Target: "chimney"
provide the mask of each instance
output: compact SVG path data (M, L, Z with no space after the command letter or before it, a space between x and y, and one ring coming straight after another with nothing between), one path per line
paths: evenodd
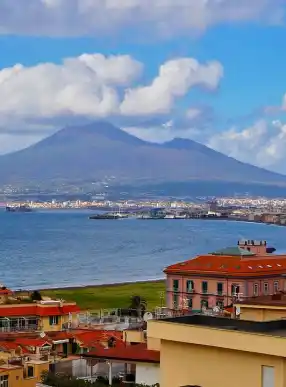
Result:
M239 242L238 240L238 245L240 248L248 251L251 252L257 256L262 256L267 254L267 242L264 240L240 240Z

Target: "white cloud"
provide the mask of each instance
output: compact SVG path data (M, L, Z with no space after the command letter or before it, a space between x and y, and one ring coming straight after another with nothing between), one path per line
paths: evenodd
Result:
M143 64L126 55L111 56L107 57L100 54L84 54L78 57L64 59L61 64L43 63L30 67L26 67L20 64L0 70L0 120L1 124L0 133L0 153L6 150L7 144L4 148L4 134L19 132L28 129L31 140L31 133L47 135L48 131L61 127L71 120L83 119L121 118L127 120L137 120L140 115L159 116L173 109L176 99L184 96L192 87L199 85L211 90L216 88L223 73L222 65L216 61L205 64L201 64L193 58L180 58L166 62L159 68L159 74L148 87L136 87L143 70ZM12 135L11 142L17 144ZM23 140L23 147L28 144ZM6 136L5 143L9 140Z
M232 128L226 131L218 133L210 137L207 141L207 145L214 149L233 157L241 161L247 162L258 166L277 171L282 173L286 173L286 156L285 152L286 146L286 124L284 124L279 121L274 121L270 124L263 120L255 122L254 125L242 130L236 128Z
M159 74L150 85L127 90L123 103L121 105L121 113L130 116L160 114L168 113L172 109L175 99L186 95L191 88L198 85L212 90L218 86L219 82L223 75L223 68L221 64L215 61L205 64L201 64L196 60L192 58L178 58L167 62L160 67Z
M283 0L153 0L26 0L1 0L0 7L0 34L17 34L62 36L95 35L99 33L114 33L123 32L129 27L136 31L147 31L153 39L154 33L165 36L193 32L201 32L210 26L226 22L238 23L245 21L264 21L278 24L284 17Z
M78 57L65 59L60 65L45 63L32 67L25 67L19 64L11 68L3 69L0 73L0 115L17 115L23 117L53 117L68 114L97 117L105 117L117 113L120 104L120 100L117 93L117 88L128 85L141 74L142 64L128 56L115 56L105 57L99 54L90 55L85 54Z
M151 86L132 88L133 83L141 76L143 68L142 64L129 56L112 56L108 57L98 54L84 54L78 57L64 59L61 64L44 63L31 67L25 67L20 64L0 71L0 116L2 123L6 120L8 126L11 119L24 120L50 118L56 118L68 115L95 118L104 118L123 113L126 116L135 116L149 114L158 114L169 112L172 108L176 98L184 96L194 85L201 85L213 90L218 84L223 72L222 67L217 61L204 65L191 58L181 58L167 62L160 67L159 75L152 81ZM124 91L124 87L129 85L132 87Z

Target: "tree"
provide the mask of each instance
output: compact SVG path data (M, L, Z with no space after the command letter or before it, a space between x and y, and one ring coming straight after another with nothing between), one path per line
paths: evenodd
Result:
M42 297L39 291L37 290L35 290L31 295L31 299L34 301L41 301L42 299Z
M135 311L137 317L143 317L144 313L145 313L147 308L147 301L140 296L136 295L131 297L131 304L129 308L131 311L131 312Z

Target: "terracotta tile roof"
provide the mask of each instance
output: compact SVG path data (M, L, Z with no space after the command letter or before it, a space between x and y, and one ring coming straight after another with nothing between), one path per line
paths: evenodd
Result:
M21 346L26 347L40 347L47 346L47 345L51 346L51 345L47 340L43 339L39 339L19 338L20 339L16 339L16 343Z
M15 350L20 347L22 351L23 354L29 354L31 353L27 348L23 347L17 343L16 342L12 342L6 341L8 342L0 342L0 352L1 350L9 352Z
M0 295L10 295L14 293L9 289L5 288L7 289L0 289Z
M66 315L70 313L76 313L81 310L75 305L71 305L55 306L44 306L40 304L20 304L18 305L11 305L13 306L6 305L0 306L0 316L6 317L15 316L47 316Z
M168 274L181 274L185 275L190 274L208 274L206 275L216 274L232 276L243 276L248 277L264 275L269 275L282 274L286 272L286 255L268 256L242 258L238 256L226 256L202 255L190 260L174 264L166 268L164 272Z
M110 338L115 338L117 343L123 340L123 336L122 332L118 331L114 331L94 330L84 332L74 333L74 338L75 336L76 340L80 342L82 347L88 348L96 345L101 342L105 342Z
M133 345L128 345L123 347L119 347L104 349L106 348L99 348L94 352L90 352L81 356L85 357L100 358L104 359L117 360L122 360L135 362L160 363L160 351L148 350L146 343L141 344Z
M0 342L0 349L2 348L6 350L14 350L19 347L19 344L15 343L16 342L12 342L6 341L8 342L2 341L4 342Z

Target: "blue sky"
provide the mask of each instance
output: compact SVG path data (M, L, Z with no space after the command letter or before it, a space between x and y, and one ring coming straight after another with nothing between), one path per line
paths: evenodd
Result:
M59 63L65 57L75 57L84 53L92 53L97 52L107 55L128 54L143 62L146 66L145 77L149 80L156 76L159 65L171 58L184 56L193 57L203 62L214 59L218 60L224 65L225 75L221 83L219 92L209 96L195 90L190 93L184 104L200 102L212 105L220 117L233 119L247 116L262 106L273 105L279 105L286 88L286 82L281 82L285 75L286 52L283 48L286 40L286 28L268 26L242 25L244 26L218 26L207 31L201 38L181 37L161 42L144 42L139 45L135 42L117 41L110 39L97 39L93 37L67 38L4 36L0 37L0 51L5 54L0 57L0 68L12 66L16 63L21 63L27 66L33 66L42 62L50 62Z
M60 127L65 121L67 112L71 113L67 123L75 116L85 116L91 119L107 119L117 123L132 133L152 141L164 141L176 136L192 138L238 159L281 172L286 173L284 150L286 140L284 96L286 92L285 68L286 54L284 47L286 38L284 1L253 0L251 4L244 0L223 0L221 9L214 0L178 3L173 0L166 0L166 8L160 9L158 0L148 3L149 10L142 5L138 14L126 8L124 13L110 13L108 8L102 9L102 19L97 19L98 11L97 5L84 7L85 19L77 12L78 0L25 0L31 4L27 12L21 12L22 3L18 0L5 0L2 10L0 5L0 98L5 102L0 109L0 116L3 126L0 130L0 154L27 146ZM180 77L184 70L179 66L170 80L165 77L157 85L157 89L134 93L138 88L150 85L158 75L159 67L181 58L192 58L201 66L207 66L210 60L222 67L222 73L215 64L202 75L201 68L197 69L195 77L185 89L184 82L189 82L190 73L186 74L186 81L182 80L180 90L176 90L175 76ZM110 69L111 72L126 78L124 82L110 80L111 74L99 80L82 83L87 76L79 67L77 58L86 53L89 66L92 55L100 54L107 58L129 56L133 61ZM159 94L153 101L165 99L157 110L148 105L149 91L153 97L156 90ZM98 90L108 98L93 109L98 100ZM123 106L126 90L132 91L127 104ZM66 71L65 58L75 59ZM107 102L112 100L113 106L103 111ZM65 74L65 82L60 86L61 74ZM264 113L269 106L274 111L270 114ZM17 70L12 68L17 64L24 66ZM81 0L82 8L89 2ZM53 68L46 63L58 65ZM110 20L110 25L101 20ZM159 86L163 87L164 92L158 90ZM18 129L23 126L23 133Z

